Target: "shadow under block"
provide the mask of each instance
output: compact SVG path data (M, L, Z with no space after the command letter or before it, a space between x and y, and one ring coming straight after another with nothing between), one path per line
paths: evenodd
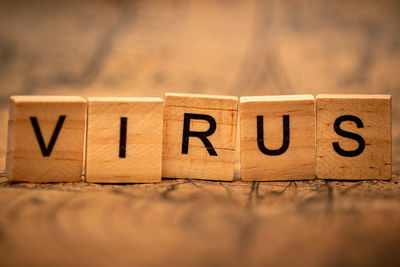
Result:
M163 101L159 98L88 98L88 122L86 168L86 182L113 183L126 183L161 182L162 144L163 118Z
M8 142L7 152L6 173L9 181L32 182L71 182L80 181L81 177L84 153L84 142L86 122L86 100L80 97L42 96L14 96L10 98L9 109Z
M294 95L290 96L267 96L241 97L240 102L240 141L242 181L262 181L285 180L302 180L315 178L315 101L313 95Z
M234 168L238 103L238 97L206 95L184 94L170 94L166 93L164 103L164 128L163 151L163 177L170 178L183 178L232 181Z
M368 179L391 179L391 95L318 95L316 99L317 103L317 177L323 179L357 180Z

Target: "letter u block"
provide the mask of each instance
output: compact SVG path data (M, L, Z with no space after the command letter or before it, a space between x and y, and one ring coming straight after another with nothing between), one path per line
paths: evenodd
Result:
M317 95L317 177L323 179L357 180L372 179L391 179L391 95Z
M235 156L236 128L237 124L238 101L238 97L205 95L183 94L170 94L165 94L164 119L163 160L163 177L170 178L184 178L232 181Z
M279 96L241 97L240 102L240 126L241 134L240 141L241 159L242 181L248 181L298 180L315 179L315 101L312 95L290 95L288 96Z
M163 116L163 101L159 98L115 98L93 97L88 99L88 122L86 172L86 182L109 183L130 183L161 182L162 144Z
M6 174L9 181L36 182L71 182L80 181L82 170L84 151L84 142L86 122L86 100L80 97L42 96L14 96L10 98L9 109L8 141L6 167Z

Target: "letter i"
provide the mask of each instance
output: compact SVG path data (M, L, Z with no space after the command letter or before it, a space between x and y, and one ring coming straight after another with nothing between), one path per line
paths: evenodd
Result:
M126 117L121 117L120 120L120 137L119 154L119 158L126 158L126 152L127 126L127 122L128 118Z

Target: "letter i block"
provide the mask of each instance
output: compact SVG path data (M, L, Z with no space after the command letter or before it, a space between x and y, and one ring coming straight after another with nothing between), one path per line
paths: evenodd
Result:
M235 157L235 149L238 103L238 97L205 95L183 94L165 94L164 121L163 158L163 177L170 178L184 178L232 181Z
M315 178L315 101L313 95L293 95L291 96L279 96L241 97L240 102L240 123L241 135L240 139L241 159L242 181L262 181L285 180L302 180Z
M10 98L9 111L8 145L7 152L6 173L9 181L34 182L69 182L80 181L82 170L84 151L84 142L86 122L86 100L80 97L42 96L14 96Z
M370 179L391 179L391 95L317 95L317 177L323 179L357 180Z
M134 183L157 182L161 182L162 144L163 116L163 101L159 98L106 98L94 97L88 99L88 122L87 145L86 168L86 182L111 183Z

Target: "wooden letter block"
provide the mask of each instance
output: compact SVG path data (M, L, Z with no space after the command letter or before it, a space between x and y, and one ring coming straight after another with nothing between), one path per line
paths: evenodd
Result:
M88 98L88 123L87 146L86 171L86 182L111 183L130 183L161 182L162 146L163 116L163 101L159 98Z
M163 158L163 177L170 178L184 178L232 181L235 156L235 147L238 105L238 97L205 95L183 94L165 94L164 121Z
M297 180L315 179L315 98L311 95L294 95L292 96L271 96L249 97L241 97L240 102L240 126L241 134L240 139L241 159L242 181L249 181Z
M86 122L86 100L80 97L42 96L14 96L10 98L9 113L8 141L6 171L9 181L43 182L69 182L80 181L82 170L84 150L84 142Z
M366 179L391 179L391 96L387 95L317 95L317 177L323 179L357 180Z

